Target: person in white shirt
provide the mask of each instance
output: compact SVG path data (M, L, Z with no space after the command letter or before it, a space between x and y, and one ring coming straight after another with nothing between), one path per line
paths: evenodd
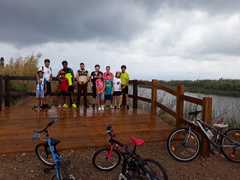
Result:
M113 80L113 92L114 90L113 94L114 108L116 109L120 109L121 101L121 94L122 96L121 90L122 92L121 85L121 81L120 77L121 73L120 72L116 72L115 76Z
M50 61L49 59L45 59L44 62L44 66L42 66L43 75L44 81L45 95L43 107L45 108L49 108L47 96L50 96L52 92L51 88L52 74L52 68L50 66Z

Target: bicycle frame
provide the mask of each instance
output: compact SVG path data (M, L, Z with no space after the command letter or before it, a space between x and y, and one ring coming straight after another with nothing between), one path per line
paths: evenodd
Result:
M47 138L47 143L49 147L53 160L55 163L55 172L57 180L62 180L61 173L61 159L59 155L55 146L54 144L53 146L53 142L52 138Z
M136 153L136 145L134 144L133 150L130 151L128 148L128 146L121 143L117 140L114 137L114 135L111 130L106 133L110 136L108 137L110 137L108 141L109 144L108 145L110 150L107 155L107 158L111 158L113 149L117 150L121 155L123 159L122 170L121 169L122 174L126 174L126 173L128 170L129 160L132 159L133 159L134 163L134 167L136 168L136 169L137 170L133 169L139 173L139 172L143 172L150 180L150 173L144 168L143 167L144 162L142 158L137 154ZM129 167L132 168L134 168L133 167Z
M224 147L228 147L233 148L235 147L240 148L240 144L237 142L235 142L227 136L222 132L220 131L216 128L215 128L200 120L195 118L196 119L194 119L192 124L195 126L199 127L201 131L207 139L209 143L213 145L216 149L223 147L223 146L222 146L220 141L221 141L223 137L227 138L229 141L233 143L233 145L225 145ZM204 128L206 128L210 129L214 136L215 137L216 137L215 141L214 141L208 137L207 132L208 131ZM189 131L189 135L192 130L191 126L188 127Z
M42 132L43 134L44 132L45 136L44 140L47 145L48 146L53 160L55 164L54 166L55 170L55 173L57 180L62 180L61 173L61 162L62 160L58 153L56 148L56 144L57 144L53 138L49 137L48 128L52 125L53 125L55 121L50 121L46 127L44 129L36 131L34 132L38 134L37 136L40 136L38 137L39 139Z

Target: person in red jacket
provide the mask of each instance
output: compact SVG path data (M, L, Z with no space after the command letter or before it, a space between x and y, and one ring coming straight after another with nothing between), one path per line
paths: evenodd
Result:
M59 95L62 96L62 103L59 104L60 109L61 107L65 107L67 103L67 96L69 96L68 91L69 87L68 83L68 79L65 76L65 71L60 71L59 76L59 93L60 91Z

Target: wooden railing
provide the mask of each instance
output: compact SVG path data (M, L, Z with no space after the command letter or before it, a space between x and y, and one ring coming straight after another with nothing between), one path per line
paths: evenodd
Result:
M159 108L174 117L176 121L176 126L179 127L183 126L185 121L184 118L184 103L185 101L202 106L202 120L208 123L211 123L212 117L212 97L205 97L202 99L197 98L185 95L184 92L184 85L179 85L174 89L162 84L157 80L147 81L131 80L130 83L133 89L133 93L128 96L133 99L132 104L134 109L138 109L138 101L146 102L151 104L151 114L156 115ZM10 82L12 80L16 80L35 81L35 77L30 77L8 76L0 76L0 111L2 108L3 103L6 107L10 107L10 97L15 96L24 95L33 96L36 94L32 92L11 92L9 88ZM176 109L172 110L160 102L157 101L158 95L157 90L161 90L170 94L176 97ZM151 98L142 97L138 95L138 88L144 88L151 89ZM205 155L208 155L208 146L206 140L204 140L204 146L203 151ZM57 81L57 78L53 78L53 81ZM88 95L92 95L89 92ZM55 95L55 93L52 94Z
M133 108L137 108L137 104L138 100L146 102L151 103L151 113L156 115L157 111L157 107L174 117L176 121L176 127L180 127L184 125L185 122L187 122L184 118L184 102L188 102L193 104L202 106L202 119L204 122L211 123L212 119L212 98L210 97L205 97L201 99L190 96L185 95L184 92L184 87L183 85L179 85L174 89L160 83L161 82L157 80L147 81L141 81L133 80L129 83L133 85L133 94L129 96L133 98ZM169 108L160 102L157 102L157 91L158 89L168 93L176 97L176 107L175 111ZM138 87L146 88L150 88L151 90L151 99L149 98L138 96ZM206 156L209 156L209 144L205 137L203 135L203 145L202 154Z

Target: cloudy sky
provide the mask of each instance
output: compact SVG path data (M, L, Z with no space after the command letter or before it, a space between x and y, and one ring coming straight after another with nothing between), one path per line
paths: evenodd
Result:
M110 64L115 72L122 64L126 64L132 78L141 79L196 79L240 78L240 0L234 0L121 0L43 0L39 1L27 0L0 0L0 55L7 59L41 53L42 55L41 61L47 57L51 59L54 72L61 67L61 61L67 59L71 67L76 70L81 62L85 62L89 70L93 70L94 64L98 63L103 67Z

